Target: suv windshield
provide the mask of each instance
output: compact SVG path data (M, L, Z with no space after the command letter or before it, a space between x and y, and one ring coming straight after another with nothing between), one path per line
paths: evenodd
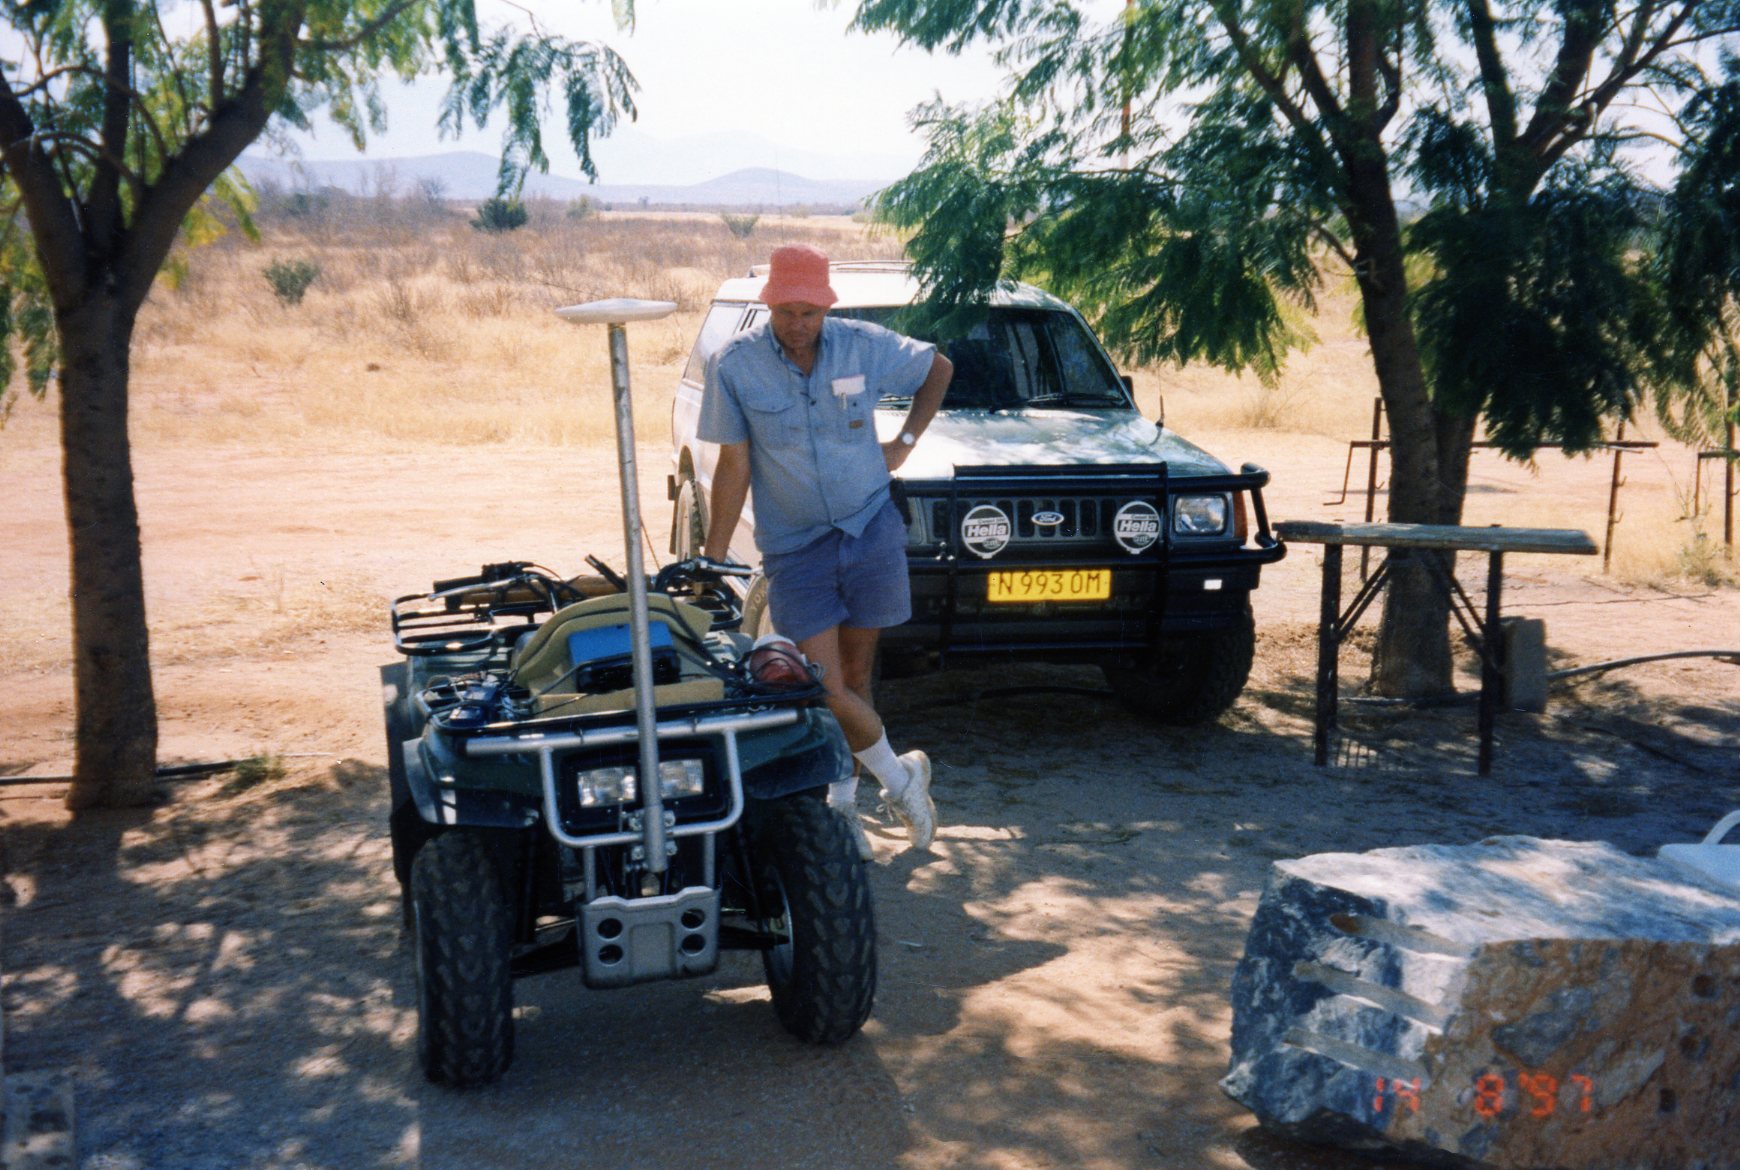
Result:
M945 408L999 410L1035 406L1082 408L1128 408L1132 405L1123 386L1086 329L1073 315L1062 311L994 306L963 334L938 344L956 368L945 402ZM868 320L925 340L937 341L936 329L927 329L913 308L836 308L835 316Z

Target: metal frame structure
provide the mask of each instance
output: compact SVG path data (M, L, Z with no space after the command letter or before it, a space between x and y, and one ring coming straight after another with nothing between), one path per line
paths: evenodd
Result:
M1337 724L1339 649L1399 565L1420 563L1450 603L1450 608L1482 664L1478 704L1478 772L1483 777L1491 774L1494 730L1504 670L1504 644L1500 622L1504 553L1593 554L1598 550L1589 536L1579 530L1483 528L1402 524L1345 525L1308 521L1278 523L1275 530L1283 540L1324 545L1314 729L1314 763L1325 767ZM1345 610L1341 606L1343 547L1349 545L1387 550L1375 573L1367 577ZM1450 554L1460 551L1485 552L1488 559L1484 613L1477 607L1452 572Z

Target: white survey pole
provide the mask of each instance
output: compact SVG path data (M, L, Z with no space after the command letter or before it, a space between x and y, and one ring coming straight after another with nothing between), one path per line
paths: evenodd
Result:
M614 298L557 309L557 315L574 324L605 324L608 329L627 566L626 573L630 606L631 653L639 753L638 772L647 866L653 874L664 874L668 864L656 728L656 707L651 657L646 574L640 542L641 523L625 324L660 319L677 310L674 302Z

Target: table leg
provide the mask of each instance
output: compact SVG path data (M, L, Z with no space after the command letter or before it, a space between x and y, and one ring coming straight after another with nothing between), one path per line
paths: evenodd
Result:
M1489 555L1486 606L1482 635L1481 689L1479 699L1479 729L1478 774L1487 777L1491 772L1496 711L1502 686L1502 672L1504 645L1500 619L1503 553L1493 550Z
M1314 752L1314 761L1317 766L1325 766L1329 761L1330 742L1334 732L1337 712L1340 599L1343 545L1327 543L1324 547L1323 576L1320 612Z

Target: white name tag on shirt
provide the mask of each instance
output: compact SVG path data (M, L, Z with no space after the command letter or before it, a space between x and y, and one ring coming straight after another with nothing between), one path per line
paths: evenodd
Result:
M852 375L833 379L831 385L833 393L838 397L843 399L863 393L866 388L866 381L864 375Z

